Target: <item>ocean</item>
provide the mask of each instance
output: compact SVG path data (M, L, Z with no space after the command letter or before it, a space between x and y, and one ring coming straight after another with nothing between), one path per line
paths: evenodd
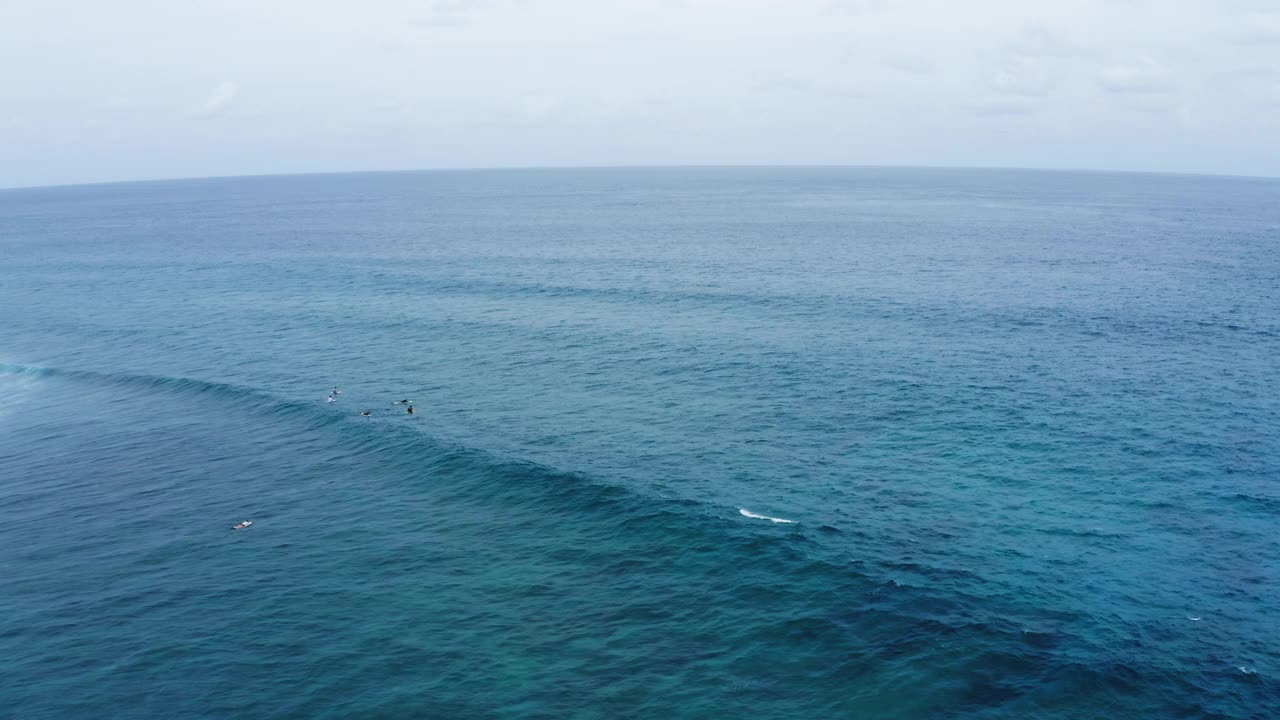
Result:
M345 174L147 182L0 191L0 716L36 718L1235 718L1280 718L1280 180L1034 171L844 168L654 168Z

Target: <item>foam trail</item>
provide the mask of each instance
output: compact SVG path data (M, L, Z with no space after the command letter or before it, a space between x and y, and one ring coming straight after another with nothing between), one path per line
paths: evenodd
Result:
M748 518L768 520L775 523L782 523L793 524L797 521L756 514L744 508L739 508L739 513Z

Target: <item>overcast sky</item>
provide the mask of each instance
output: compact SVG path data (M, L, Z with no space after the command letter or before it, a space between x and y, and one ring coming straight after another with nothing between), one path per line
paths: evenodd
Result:
M0 186L214 175L412 168L650 164L860 164L1048 167L1280 175L1280 0L363 0L112 0L8 0L0 3Z

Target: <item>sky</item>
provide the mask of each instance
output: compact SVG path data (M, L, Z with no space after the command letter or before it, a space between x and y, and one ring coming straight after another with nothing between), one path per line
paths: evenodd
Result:
M217 175L477 167L721 164L801 164L1034 167L1280 176L1280 0L367 0L357 2L322 0L10 0L0 3L0 187Z

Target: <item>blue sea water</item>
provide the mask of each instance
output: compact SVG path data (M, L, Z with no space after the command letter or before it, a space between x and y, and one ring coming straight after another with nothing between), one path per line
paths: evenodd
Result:
M1280 706L1280 180L1014 171L747 168L479 171L219 179L0 191L0 713L17 718L1279 718Z

